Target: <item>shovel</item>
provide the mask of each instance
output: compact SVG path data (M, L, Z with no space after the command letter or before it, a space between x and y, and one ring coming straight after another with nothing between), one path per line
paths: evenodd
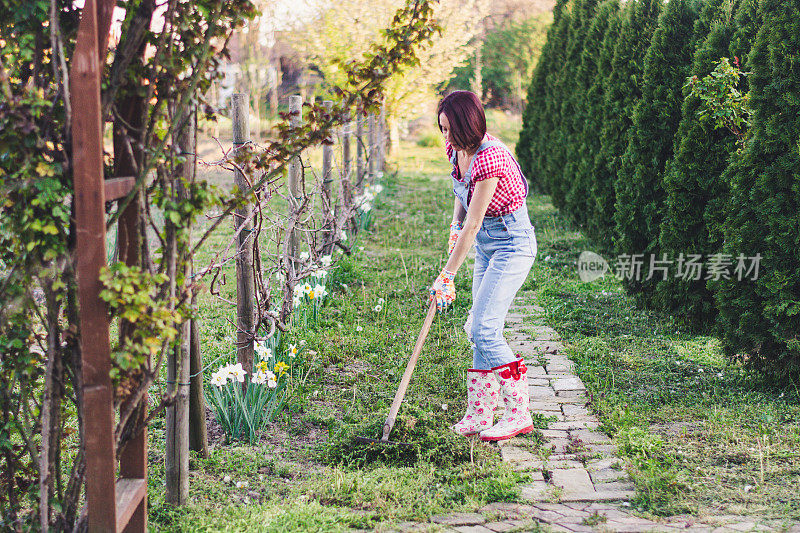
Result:
M397 415L407 389L416 364L436 313L436 301L432 299L424 322L412 354L408 362L404 373L390 409L389 414L384 425L382 437L379 440L361 436L355 436L356 442L368 444L390 444L408 447L413 446L409 443L397 442L389 441L389 436L395 424Z

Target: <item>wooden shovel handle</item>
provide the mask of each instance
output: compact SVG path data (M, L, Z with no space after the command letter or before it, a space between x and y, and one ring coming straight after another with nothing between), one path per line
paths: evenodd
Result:
M394 398L390 411L384 426L381 441L386 442L395 423L397 414L407 389L416 364L436 313L437 308L435 299L432 299L424 322L412 354L409 360L397 391Z

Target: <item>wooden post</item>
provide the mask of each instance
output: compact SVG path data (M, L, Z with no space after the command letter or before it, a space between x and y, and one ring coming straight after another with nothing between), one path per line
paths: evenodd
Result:
M289 205L290 211L294 211L299 205L298 203L301 198L300 183L300 177L302 170L300 158L298 155L290 162L288 171ZM287 237L289 240L289 276L294 277L297 271L298 253L298 245L299 241L297 233L293 231ZM302 97L298 95L292 95L290 98L289 111L296 114L291 117L291 124L294 128L299 127L302 123Z
M370 113L368 117L368 177L367 181L369 185L373 185L377 171L376 126L376 118L374 113Z
M254 347L254 297L255 289L253 265L252 230L253 224L250 218L251 210L249 203L245 203L235 210L234 221L234 229L238 234L236 260L237 288L237 361L241 363L246 372L252 373ZM238 93L232 96L232 121L234 149L238 151L241 146L250 140L248 119L249 107L248 94ZM234 185L242 192L250 187L244 176L238 169L234 172Z
M86 0L82 12L70 74L71 88L70 94L73 112L72 135L74 151L74 173L77 259L76 265L81 326L80 338L83 398L84 446L88 452L86 456L86 496L89 531L113 531L117 528L115 512L107 512L116 506L115 472L116 468L114 429L113 393L109 373L111 368L108 308L99 296L103 286L99 279L100 270L106 265L105 199L103 179L102 128L100 102L100 79L98 6L94 0Z
M378 161L378 170L381 172L385 172L385 161L387 153L386 130L386 108L385 101L381 103L380 115L378 125L378 136L379 140L378 147L379 156Z
M327 139L331 144L323 144L322 173L322 188L323 228L323 243L328 241L335 225L333 203L333 196L331 191L333 180L333 174L332 170L333 166L334 147L333 144L334 138L331 134ZM329 100L325 100L322 104L329 116L333 106L333 102ZM328 244L323 249L323 255L329 255L332 251L333 244Z
M167 374L168 392L176 392L176 401L166 409L166 445L165 456L166 490L165 498L166 502L175 506L183 506L187 503L189 484L189 418L190 322L188 319L180 327L180 344L168 355ZM196 126L196 111L193 109L176 130L175 141L181 156L185 158L184 162L176 165L174 181L179 199L186 200L189 194L182 182L193 183L195 172ZM178 255L185 264L185 284L190 282L192 273L191 258L187 256L186 250L190 249L190 242L179 243Z
M342 180L349 180L350 178L352 164L351 145L351 138L353 131L353 123L348 113L348 118L346 119L342 128L341 142L342 146Z
M273 116L277 116L278 112L278 72L275 66L268 67L269 91L270 108Z
M356 111L356 136L355 140L356 146L356 174L355 178L356 190L359 195L363 190L363 185L365 174L365 170L364 159L365 155L364 134L364 119L360 103Z
M203 387L203 375L201 371L203 367L202 353L200 348L199 327L198 321L193 319L190 326L190 376L191 374L189 397L189 445L190 449L197 452L204 458L209 458L206 411L206 405ZM193 293L193 307L195 297Z

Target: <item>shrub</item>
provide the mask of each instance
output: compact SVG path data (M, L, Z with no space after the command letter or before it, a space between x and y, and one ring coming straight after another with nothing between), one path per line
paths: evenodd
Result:
M525 175L531 180L531 185L538 190L547 190L546 177L541 162L542 151L548 148L548 136L550 132L546 118L550 99L552 95L553 76L558 70L563 61L564 42L571 16L567 10L571 0L558 0L553 11L553 24L548 31L547 38L527 93L527 105L523 114L523 124L515 151L519 162Z
M416 144L421 147L443 147L444 145L442 135L438 133L432 132L426 132L420 136Z
M724 207L729 198L729 185L722 175L736 146L736 137L728 131L699 120L697 116L701 103L699 98L689 94L683 103L682 120L675 141L675 156L668 166L664 180L665 195L664 214L659 240L661 251L671 257L677 257L679 253L707 256L719 252L722 245L721 233L724 220ZM750 21L755 19L756 2L748 0L737 9L734 19L724 17L712 26L711 31L695 53L692 70L693 76L703 76L711 72L716 61L730 52L731 57L740 58L747 56L754 33ZM705 279L690 280L673 277L658 282L654 303L663 310L679 315L686 325L697 331L708 332L712 327L717 314L712 295ZM741 77L739 91L745 91L746 79Z
M766 0L762 3L764 20L748 60L752 73L750 79L750 103L753 115L750 137L741 156L734 157L722 179L730 180L731 192L724 229L724 253L731 255L735 264L738 255L762 258L758 278L752 275L737 279L721 279L712 284L720 314L719 324L723 348L728 355L743 355L748 363L780 377L800 374L800 304L800 270L800 248L796 240L800 232L800 220L797 215L800 210L800 143L800 72L797 68L797 51L800 47L800 7L794 2Z
M602 127L602 114L598 109L603 100L604 87L613 54L613 47L619 32L620 20L618 0L609 0L601 4L588 30L578 71L584 90L576 91L573 96L576 100L576 122L575 137L570 145L564 172L566 191L564 202L573 220L580 225L584 225L587 219L591 200L590 195L593 177L590 172L594 156L600 145L600 131Z
M638 0L628 4L624 11L619 37L616 41L609 75L605 91L602 114L604 119L600 137L601 141L600 148L593 163L592 174L594 178L593 194L594 204L587 223L590 227L590 234L602 251L611 250L611 232L615 201L614 183L617 176L620 157L627 147L629 132L632 125L633 110L641 95L643 60L653 34L662 3L655 0Z
M616 200L614 217L615 225L615 248L619 253L644 254L645 266L651 253L659 257L658 240L664 197L662 182L665 165L672 156L674 136L679 124L683 98L681 92L690 68L692 53L692 33L697 15L690 0L674 0L667 4L661 16L644 60L642 95L635 107L632 127L614 186ZM627 288L650 297L658 277L647 280L644 274L640 280L635 276L622 278Z

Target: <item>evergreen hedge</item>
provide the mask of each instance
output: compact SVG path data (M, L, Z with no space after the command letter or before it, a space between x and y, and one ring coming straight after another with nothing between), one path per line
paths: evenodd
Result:
M566 164L572 154L570 147L576 140L576 131L580 128L579 119L580 95L585 92L590 81L583 76L580 70L587 33L593 21L598 0L575 0L570 27L567 37L565 58L557 77L554 89L555 95L563 95L553 107L552 113L553 129L549 137L547 168L550 186L549 191L554 205L559 208L564 207L564 200L572 179L565 171Z
M700 107L700 99L690 96L684 101L681 124L675 140L675 155L668 167L664 180L666 196L660 239L661 251L671 258L693 254L707 257L720 251L722 244L721 231L724 220L724 207L728 199L728 183L721 178L736 147L736 137L726 129L715 129L712 124L697 120L697 113ZM716 20L705 40L696 51L691 74L702 77L710 74L721 57L735 57L744 63L759 23L756 14L758 2L754 0L746 0L735 5L732 13L727 13L724 5L713 5ZM661 309L681 317L687 326L697 332L710 332L716 318L716 309L711 292L703 276L696 280L671 276L657 284L655 303Z
M671 0L659 17L658 25L644 59L642 96L635 107L632 127L614 186L616 202L614 214L615 228L615 248L619 254L642 255L641 277L635 268L623 280L626 285L640 296L648 297L652 294L660 273L651 276L650 259L661 259L658 241L664 201L663 174L665 166L672 157L674 136L680 122L683 99L682 89L690 68L694 42L693 31L697 17L696 5L690 0Z
M635 107L641 97L644 58L652 37L662 5L661 0L635 0L626 4L620 34L615 44L610 73L604 96L603 112L604 122L601 132L601 142L592 171L594 178L592 193L594 199L593 210L588 215L587 224L601 251L606 252L612 249L612 234L615 200L615 183L620 164L620 158L627 146Z
M541 125L543 120L546 102L550 94L548 90L548 81L552 81L551 76L559 65L561 34L566 30L567 20L562 16L571 0L558 0L553 11L553 23L548 31L548 37L542 51L527 92L527 104L523 113L522 128L515 149L516 156L524 173L528 178L532 187L541 192L545 190L541 168L534 166L533 150L535 145L537 150L540 146L542 131Z
M726 353L777 375L800 375L800 130L800 2L776 0L602 0L559 0L542 58L532 80L517 152L526 170L583 229L601 254L643 253L642 277L649 275L649 254L666 254L667 277L625 283L646 304L681 317L695 330L719 334ZM724 56L750 74L739 81L738 91L749 94L750 128L739 139L725 127L699 117L708 104L684 91L688 76L707 77ZM699 255L702 269L699 280L679 278L677 268L681 256ZM760 257L758 277L753 278L754 257Z
M585 223L588 206L588 185L590 181L583 164L586 151L594 152L599 144L599 123L593 104L596 100L602 101L602 82L610 64L601 61L603 45L607 37L612 44L617 35L619 6L618 0L606 0L599 5L595 16L587 27L573 89L565 98L569 103L565 105L562 113L569 121L569 135L564 137L564 155L562 179L563 203L575 222L582 227Z
M735 266L740 254L746 257L761 256L759 272L738 280L737 276L712 283L719 312L719 330L725 351L732 356L740 355L751 365L781 376L800 375L800 222L800 68L800 8L797 1L763 0L763 21L747 63L752 72L750 79L750 104L753 114L750 136L741 155L734 157L723 178L729 180L731 189L724 228L724 253L730 255Z

